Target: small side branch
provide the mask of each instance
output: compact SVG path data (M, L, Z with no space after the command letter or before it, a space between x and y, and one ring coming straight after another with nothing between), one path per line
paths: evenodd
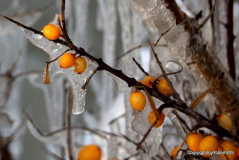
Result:
M172 83L167 76L167 75L162 65L162 64L159 59L155 51L150 42L149 43L152 50L157 63L159 66L161 70L163 75L172 91L173 91L174 94L172 95L176 98L174 99L177 99L181 106L183 103L184 103L182 99L181 99L179 95L176 91L172 84Z
M201 25L200 23L199 29L203 27L210 18L211 17L212 17L214 12L217 1L218 0L215 0L214 4L209 14L206 18L202 23Z
M67 132L67 145L69 157L69 160L73 160L72 149L71 134L71 110L72 102L71 104L72 100L72 91L73 90L69 89L68 103L68 107L67 120L67 129L68 127Z
M233 0L228 0L227 3L227 26L226 24L227 32L227 57L229 69L230 75L234 81L235 79L235 65L234 48L234 42L233 25Z
M133 60L141 71L147 76L149 76L149 75L138 62L132 57Z

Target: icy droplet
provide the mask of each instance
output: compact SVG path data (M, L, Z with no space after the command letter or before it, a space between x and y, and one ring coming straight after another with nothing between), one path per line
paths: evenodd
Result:
M51 80L52 81L54 76L57 74L61 73L65 75L71 86L73 94L73 106L72 110L73 114L79 114L83 112L84 111L85 101L86 90L81 88L86 82L89 77L93 74L95 69L97 68L97 64L91 61L91 60L86 57L83 57L86 59L87 63L87 67L85 71L81 74L76 74L78 73L74 72L74 67L72 67L68 69L64 69L60 68L59 63L60 58L57 60L49 64L50 81ZM38 34L36 34L31 31L24 29L23 30L23 31L26 37L36 46L42 49L47 52L50 57L50 61L54 60L56 58L66 51L68 49L70 49L68 47L59 43L56 43L52 41L50 41L43 36ZM52 22L56 22L56 20L58 17L58 15L56 15L53 20ZM76 53L73 51L69 51L69 53ZM44 75L45 77L45 73L44 71Z
M127 94L131 93L132 87L128 87L128 84L126 82L112 74L108 72L107 73L114 79L116 87L117 87L117 89L120 93Z

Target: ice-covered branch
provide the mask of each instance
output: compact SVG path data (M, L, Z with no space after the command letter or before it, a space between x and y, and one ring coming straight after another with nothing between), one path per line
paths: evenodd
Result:
M104 62L101 58L97 58L86 52L83 48L74 46L76 52L82 56L86 56L87 57L96 63L97 63L98 67L97 70L99 71L104 70L121 79L127 83L130 88L131 86L136 87L145 86L142 88L145 88L150 95L164 102L169 106L191 117L197 121L201 127L205 127L211 130L215 131L215 132L223 137L226 136L235 140L239 142L239 138L234 135L228 131L219 126L201 115L198 113L192 110L184 103L183 104L178 102L177 101L163 95L156 90L143 85L134 78L131 78L124 74L121 70L117 70L111 67ZM25 28L24 25L23 25L18 22L16 24L21 26L22 27L26 29L30 28ZM69 47L68 44L62 43L60 44L62 44L68 47ZM39 31L38 31L34 33L39 33ZM54 41L54 43L58 43L56 42ZM10 21L14 22L13 20ZM31 29L31 30L35 30L33 29Z
M169 48L174 57L184 65L185 70L195 77L194 78L203 90L207 88L220 88L225 92L217 93L213 93L217 101L216 106L220 108L220 112L229 112L233 117L236 122L236 127L239 131L239 121L237 117L239 113L238 105L239 103L238 94L235 82L234 82L229 73L224 67L222 63L214 52L207 47L207 45L202 38L198 29L199 26L196 20L189 20L186 14L184 14L178 6L175 0L164 0L146 1L130 0L132 6L140 16L142 21L150 35L150 39L154 39L161 36L161 34L171 28L164 37L164 38L168 43ZM155 35L155 29L158 33L158 35ZM230 50L234 47L230 46ZM230 61L233 58L229 58Z

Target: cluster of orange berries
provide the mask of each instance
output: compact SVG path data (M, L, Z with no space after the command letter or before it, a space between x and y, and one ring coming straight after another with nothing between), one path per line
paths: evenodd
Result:
M228 154L220 154L218 155L224 160L225 160L228 158L228 160L236 160L236 156L237 157L239 158L239 147L236 148L232 141L224 140L219 146L219 143L216 137L210 135L203 138L201 134L197 133L191 133L187 138L187 142L188 148L192 151L197 152L199 151L203 153L202 151L205 151L203 155L201 156L205 157L209 157L213 156L210 154L206 154L206 151L211 152L213 155L213 151L221 151L219 152L225 151L225 153L227 153L227 151L233 151L233 155L232 153ZM171 152L171 157L175 157L176 154L179 148L178 146L175 146ZM226 157L227 155L227 158Z
M102 153L100 147L94 144L89 144L91 145L86 145L82 147L80 151L78 153L78 160L100 160L102 155Z
M146 104L146 99L143 93L139 91L134 91L130 96L130 103L133 109L137 110L135 111L139 111L143 110ZM166 96L172 95L173 93L169 86L168 86L167 82L164 78L158 81L157 87L160 93L164 94ZM152 84L154 83L155 79L154 77L146 76L144 80L140 81L143 84L151 88L152 88Z
M138 91L133 91L135 92L131 93L129 100L130 100L130 103L133 109L140 112L141 111L143 110L146 104L146 100L145 96L142 92ZM166 96L172 95L173 93L169 86L168 86L167 82L164 78L160 80L159 81L157 85L156 85L160 93L164 94ZM144 80L140 81L140 82L148 87L152 88L152 85L156 79L156 78L150 76L146 76ZM163 124L165 117L166 116L162 113L161 113L158 120L154 126L155 127L159 127ZM156 120L156 116L154 112L153 111L149 113L148 118L150 124L153 124Z
M227 140L223 141L219 146L219 143L216 137L212 136L207 136L203 138L201 134L197 133L191 133L187 138L187 144L189 149L195 152L200 151L210 151L208 152L217 151L232 151L235 153L233 154L227 154L227 158L226 158L225 154L220 154L220 157L224 160L224 159L235 160L237 156L239 159L239 146L237 149L235 146L233 143L233 142ZM225 114L220 114L220 115L216 117L218 124L222 127L229 130L232 128L232 122L229 116ZM176 154L178 149L178 146L177 146L172 150L171 155L173 158ZM206 154L202 155L205 157L209 157L212 155Z
M60 63L60 67L66 69L72 67L74 64L75 70L75 72L80 74L84 72L87 66L87 61L82 57L76 57L75 59L75 54L67 53L66 53L62 56L61 57L59 63ZM61 35L61 28L56 25L49 23L51 24L46 25L43 29L43 34L47 39L52 40L57 40Z
M65 54L61 56L59 63L61 68L62 68L66 69L72 67L73 65L75 69L74 70L75 72L80 74L84 72L87 66L87 60L86 62L85 58L81 57L76 57L75 59L75 54L67 53L65 53Z
M159 92L166 96L172 95L173 93L170 87L169 87L165 78L161 79L160 79L157 84L156 86ZM148 87L152 88L152 86L154 82L156 79L156 78L149 76L147 76L142 80L139 82L141 83Z
M227 154L227 158L226 158L225 154L219 154L222 159L225 160L227 159L228 157L228 160L235 160L237 156L238 159L239 157L239 147L236 148L236 147L233 142L226 140L222 141L220 145L216 137L210 135L203 138L201 134L197 133L191 133L187 138L187 143L188 147L190 150L195 152L200 151L207 151L211 152L216 151L232 151L235 153L233 154ZM230 118L227 114L221 114L216 117L216 118L219 125L224 128L230 130L232 127L232 122ZM171 155L173 158L176 154L179 147L177 146L175 146L171 153ZM207 154L203 154L203 157L209 157L213 155Z

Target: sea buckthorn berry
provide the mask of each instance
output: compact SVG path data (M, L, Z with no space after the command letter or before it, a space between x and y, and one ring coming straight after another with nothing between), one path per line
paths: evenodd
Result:
M61 30L60 27L57 26L53 24L50 24L46 25L43 29L43 34L47 39L51 40L55 40L59 38L61 34Z
M136 91L132 93L131 94L129 99L130 101L130 105L131 103L132 108L138 111L139 111L143 110L146 104L146 99L143 93L139 92L140 91Z
M231 154L220 154L220 156L223 160L227 160L227 159L225 155L227 155L228 159L229 160L235 160L236 158L236 151L237 151L235 146L232 142L228 141L224 141L221 143L221 147L219 145L218 150L220 151L224 151L222 150L227 151L233 151L234 153L235 154L229 153ZM223 150L221 149L222 146Z
M75 62L75 56L73 54L69 53L66 53L62 55L59 62L60 66L60 67L65 69L69 68L73 66Z
M206 151L204 152L208 151L210 152L214 151L217 151L218 149L218 140L213 136L208 136L204 137L201 141L199 145L199 151ZM203 154L203 157L209 157L212 155L208 154Z
M157 122L154 126L155 128L156 126L156 128L161 126L163 123L165 118L165 114L163 113L161 113ZM152 125L156 120L156 116L154 112L152 111L151 111L148 116L149 123Z
M170 87L169 87L167 82L165 78L164 78L160 80L159 81L157 85L157 89L158 87L159 92L166 96L172 95L173 93Z
M98 147L98 146L94 144L89 144L91 145L87 145L83 147L82 147L78 154L78 160L100 160L102 155L100 147Z
M220 114L220 115L216 117L218 124L222 127L226 129L231 130L232 126L232 121L230 117L226 114Z
M74 66L75 67L74 71L80 74L84 72L85 71L87 66L87 62L85 58L81 57L78 57L75 59Z
M141 83L148 87L152 88L152 84L154 83L155 79L156 78L149 76L147 76L142 80L139 82Z
M171 153L171 157L174 158L175 157L177 152L179 148L179 146L175 146L172 150Z
M202 134L197 133L193 133L189 135L187 139L187 144L190 150L195 151L195 152L199 150L199 144L203 138L201 135Z

